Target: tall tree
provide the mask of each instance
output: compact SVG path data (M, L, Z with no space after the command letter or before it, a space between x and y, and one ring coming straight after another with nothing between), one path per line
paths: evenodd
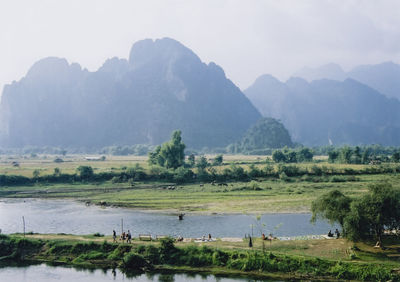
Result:
M358 200L352 203L350 212L345 219L345 225L349 239L355 241L373 237L378 241L378 245L382 247L382 238L385 228L391 230L400 230L400 190L393 188L389 183L383 183L370 186L370 192L362 197Z
M155 150L149 154L149 164L155 164L169 168L173 168L175 169L179 167L183 166L185 157L184 150L186 146L182 141L181 135L181 131L178 130L173 132L171 140L165 143L163 143L161 147L157 146Z
M311 210L312 212L312 216L311 221L315 222L318 217L328 220L331 224L336 223L340 224L344 233L345 233L344 222L346 217L350 210L350 206L352 199L346 196L338 190L333 190L321 196L312 202Z

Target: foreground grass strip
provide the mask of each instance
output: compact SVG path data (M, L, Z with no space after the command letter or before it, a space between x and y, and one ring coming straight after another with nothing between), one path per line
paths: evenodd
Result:
M205 246L189 245L180 247L176 247L172 239L167 238L158 243L153 242L142 244L113 244L106 241L101 242L89 241L23 238L16 235L9 236L0 234L0 260L4 262L46 262L61 263L70 265L92 267L118 267L125 271L144 271L157 269L196 270L202 271L233 273L239 273L247 275L267 275L273 273L276 277L289 278L320 278L381 281L391 280L400 281L400 274L393 269L393 264L375 263L347 262L293 255L289 255L251 250L220 248Z

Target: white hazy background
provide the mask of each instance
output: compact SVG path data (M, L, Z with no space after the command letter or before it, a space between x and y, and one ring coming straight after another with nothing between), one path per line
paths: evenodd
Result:
M146 0L141 1L127 0L0 0L0 92L4 85L23 77L35 61L48 56L65 57L70 63L75 62L91 71L97 70L107 58L114 57L127 58L132 44L140 39L170 37L176 39L191 49L205 62L212 61L223 67L228 77L242 89L246 88L261 74L269 73L284 81L293 73L305 66L313 67L332 62L340 64L346 70L356 65L380 63L384 61L400 62L400 1L350 0L337 1L319 0L189 0Z

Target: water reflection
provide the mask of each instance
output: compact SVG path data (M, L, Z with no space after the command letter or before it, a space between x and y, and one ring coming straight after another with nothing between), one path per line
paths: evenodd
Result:
M129 281L152 282L158 281L163 282L182 282L186 281L191 282L229 282L252 281L273 281L271 280L259 280L250 278L238 277L224 277L207 274L164 273L129 273L131 274L124 273L117 269L83 269L61 266L51 266L44 264L18 267L10 266L0 267L0 281L24 282L39 281L47 282L52 281L68 282L72 281L76 282L83 281L91 282L94 281L98 282L107 281Z

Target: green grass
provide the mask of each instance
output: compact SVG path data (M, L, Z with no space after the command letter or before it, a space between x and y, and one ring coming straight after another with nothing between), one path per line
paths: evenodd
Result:
M43 183L27 186L1 187L0 192L0 197L27 198L70 198L98 204L104 202L109 205L113 205L138 209L214 213L254 213L277 212L308 212L312 201L317 197L332 189L338 189L348 196L357 197L368 190L368 185L379 182L388 181L395 187L400 188L400 176L395 172L385 174L378 174L323 176L307 175L296 177L290 177L284 180L272 177L266 178L257 178L250 182L228 182L226 186L213 185L209 183L199 183L179 185L157 182L135 182L133 187L127 183L113 183L109 181L98 183L50 184ZM83 160L83 156L73 156L65 158L66 162L57 164L53 163L54 156L49 156L44 160L42 155L40 159L16 159L21 164L20 168L11 167L10 162L15 159L2 159L0 167L0 174L17 174L30 176L33 170L39 167L43 174L52 173L55 167L59 167L62 172L74 172L78 165L92 165L96 173L102 171L119 171L126 167L130 167L138 163L143 167L147 168L146 157L107 157L106 162L88 162ZM260 168L265 167L264 161L266 157L248 156L224 156L224 165L215 168L220 171L234 163L240 163L246 170L251 163ZM357 172L371 166L358 165L329 164L325 160L318 163L307 163L295 164L302 169L312 170L312 166L331 168L338 170L352 169ZM170 185L176 186L174 190L164 189Z
M238 273L250 275L267 275L271 273L280 278L319 278L365 280L389 280L398 281L400 277L397 270L400 265L398 258L392 256L400 245L397 238L389 238L385 240L386 250L376 250L371 247L371 242L354 244L343 239L331 240L279 241L265 244L263 249L262 239L254 239L254 248L249 248L246 242L235 243L219 241L199 244L182 242L174 244L167 240L159 242L139 242L135 239L132 244L111 243L111 237L105 237L103 241L91 240L84 236L33 234L24 239L20 235L0 236L0 254L6 261L16 261L27 260L35 262L48 261L80 266L97 267L121 267L124 271L137 270L142 267L174 270L211 271Z
M137 183L134 187L124 184L103 183L98 185L88 184L62 185L37 185L25 187L5 187L1 189L0 195L6 197L62 198L71 198L98 204L103 201L110 205L139 209L160 210L167 210L203 212L241 212L255 213L262 212L308 212L311 203L315 198L331 189L338 189L348 196L356 197L367 191L369 185L377 182L388 181L395 187L400 187L400 177L396 174L388 174L384 175L357 175L357 181L345 182L330 182L328 178L322 178L321 182L303 181L301 177L291 178L289 182L273 179L263 179L256 183L260 190L252 190L248 188L250 182L236 182L228 183L228 186L218 186L210 184L197 184L178 185L175 190L163 189L169 184L159 183Z

